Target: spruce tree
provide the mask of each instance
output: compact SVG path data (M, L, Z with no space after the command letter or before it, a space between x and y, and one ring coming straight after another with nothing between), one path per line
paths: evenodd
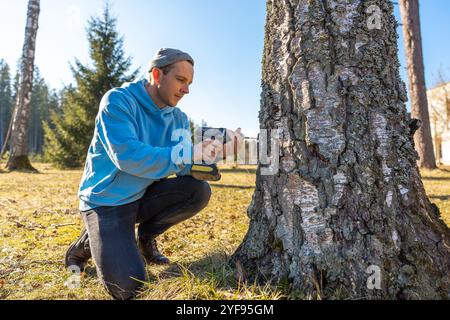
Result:
M28 130L28 144L30 153L36 155L41 155L44 141L44 136L43 123L44 123L50 120L50 111L58 111L58 96L56 91L50 89L45 80L41 75L37 67L36 67L34 72L30 116Z
M13 105L12 91L11 84L11 77L9 65L2 59L0 59L0 149L3 144L3 142L9 123L11 116Z
M52 111L50 123L45 124L45 158L59 167L78 167L83 165L90 142L94 131L95 119L102 96L112 88L121 86L125 82L133 80L138 75L138 70L126 75L132 63L130 57L126 58L123 48L123 39L116 30L117 19L111 15L109 5L107 4L101 17L91 17L88 22L87 35L89 45L90 65L83 65L77 58L71 68L75 81L75 85L71 85L65 88L61 101L62 115Z

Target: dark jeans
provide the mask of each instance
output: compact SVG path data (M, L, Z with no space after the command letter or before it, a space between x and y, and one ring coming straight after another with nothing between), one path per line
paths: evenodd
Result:
M138 235L147 238L154 237L161 234L172 226L193 216L207 206L211 194L211 190L208 182L196 180L189 175L175 178L167 178L154 183L148 187L143 197L135 202L115 207L99 207L81 213L89 236L89 243L93 259L97 268L99 278L110 294L117 299L128 299L134 297L142 286L142 282L148 280L144 261L136 244L135 224L139 222Z

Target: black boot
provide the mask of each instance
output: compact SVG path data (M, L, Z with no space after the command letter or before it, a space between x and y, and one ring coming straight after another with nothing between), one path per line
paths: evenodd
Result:
M145 238L147 237L138 236L138 246L147 264L153 263L158 264L169 264L170 260L159 252L155 238L153 237Z
M72 266L76 266L79 267L81 272L83 272L85 268L86 264L91 257L91 253L89 244L89 240L87 231L84 228L81 234L78 239L71 244L68 249L65 256L65 267L68 268Z

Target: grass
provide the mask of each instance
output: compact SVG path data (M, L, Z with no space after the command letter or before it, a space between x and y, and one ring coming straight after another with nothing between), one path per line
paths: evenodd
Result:
M77 288L71 289L65 284L70 284L71 273L63 267L64 254L68 244L76 238L81 230L82 222L77 209L78 201L76 194L82 170L58 170L45 163L33 163L41 173L37 174L14 172L0 174L0 299L111 299L97 279L95 267L90 263ZM223 172L221 181L211 183L213 195L208 206L197 216L170 229L160 239L160 247L175 263L169 266L148 266L149 280L139 298L144 299L279 299L288 297L282 289L248 283L240 284L235 279L233 268L227 262L229 257L241 242L247 230L248 221L246 210L253 194L255 182L255 168L243 166L238 169L226 168ZM450 225L450 169L443 168L439 170L421 172L428 195L440 208L444 221Z
M439 207L441 214L442 218L447 225L450 226L450 167L441 167L440 170L421 170L422 179L428 196L431 202L435 203Z

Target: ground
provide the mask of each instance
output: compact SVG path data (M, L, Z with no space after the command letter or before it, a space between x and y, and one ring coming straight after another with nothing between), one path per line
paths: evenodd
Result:
M95 268L91 263L79 280L63 267L64 254L67 247L79 234L82 224L77 208L78 204L76 193L81 176L82 170L59 170L46 163L32 163L41 173L0 173L0 299L111 299L97 280ZM248 220L246 213L255 185L255 167L244 166L236 169L228 167L222 169L222 181L211 183L213 194L209 204L199 215L172 228L160 238L160 248L174 263L169 266L148 266L149 281L139 299L281 299L290 297L285 287L258 286L250 283L240 284L233 269L228 265L227 260L241 242L247 230ZM446 223L450 226L450 168L443 167L439 170L421 171L426 190L432 202L437 204ZM0 169L5 165L0 162Z

